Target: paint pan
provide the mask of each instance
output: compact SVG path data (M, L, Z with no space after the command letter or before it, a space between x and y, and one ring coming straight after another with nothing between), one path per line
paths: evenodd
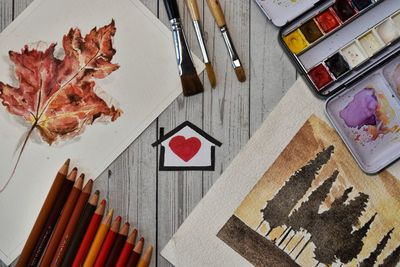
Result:
M354 68L358 66L368 58L365 54L365 53L356 40L352 42L341 50L342 54L348 63L350 67L350 68Z
M294 54L298 54L302 52L308 45L308 44L305 38L302 33L299 29L297 29L286 36L284 37L284 41L292 53L293 52Z
M332 9L328 9L323 12L315 17L315 18L322 30L326 33L328 33L340 26L340 24L339 20Z
M352 2L356 8L360 11L366 8L371 5L373 4L372 0L352 0Z
M309 71L309 75L316 87L320 89L327 85L333 81L333 79L330 74L328 70L323 64L319 64Z
M400 36L400 32L399 30L391 19L388 19L376 27L376 31L385 44L389 44L394 41Z
M309 20L300 27L300 31L301 31L308 42L308 43L312 43L316 41L322 37L323 35L323 34L319 28L314 20Z
M328 100L326 106L326 111L328 116L332 123L363 170L368 173L376 173L400 157L400 103L398 99L394 97L389 84L384 77L380 69L355 85L342 93Z
M398 13L392 17L393 22L394 22L399 29L400 29L400 12Z
M350 66L349 65L342 55L338 52L330 57L325 61L325 63L332 74L337 78L338 78L343 75L348 71L350 70Z
M356 11L348 1L349 0L338 0L334 3L333 8L337 15L341 20L343 22L345 22L355 15L356 15Z
M358 39L358 40L366 53L369 57L371 57L381 50L385 45L384 43L376 33L374 30L371 30L366 33Z

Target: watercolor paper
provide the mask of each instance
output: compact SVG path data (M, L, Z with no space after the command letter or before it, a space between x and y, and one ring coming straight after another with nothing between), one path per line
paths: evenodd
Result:
M366 58L359 45L355 42L353 42L341 50L344 57L351 67L352 68L353 68L361 64Z
M388 19L378 26L376 28L377 32L386 45L387 44L388 44L400 37L400 32L392 21L393 20Z
M373 31L370 31L363 36L359 38L359 41L364 50L367 54L370 57L377 53L378 51L382 49L384 45L381 42L374 33Z
M96 80L97 95L107 103L110 103L123 112L114 122L106 123L96 122L91 125L77 138L64 142L56 142L50 145L36 133L28 141L15 174L6 189L0 193L0 212L3 216L0 222L0 258L7 266L18 256L32 227L58 169L69 156L72 160L72 165L80 167L80 171L85 173L87 177L96 179L115 159L181 92L180 80L177 72L171 32L149 11L138 0L120 0L117 5L112 1L104 0L80 1L76 0L36 0L13 22L0 35L0 81L18 88L19 83L15 77L15 66L9 57L9 50L20 52L26 44L43 44L47 48L52 43L57 43L54 56L63 59L63 35L73 28L80 28L82 35L86 35L92 28L107 25L114 19L116 30L113 40L113 47L116 51L111 64L118 64L119 68L103 79ZM1 126L0 139L0 182L2 187L9 176L14 165L16 148L20 148L20 138L27 133L28 127L18 117L7 112L4 106L0 104L0 122Z
M268 257L269 262L260 266L317 266L316 253L325 251L333 246L341 246L346 240L350 244L358 244L360 248L344 250L351 256L358 255L357 259L343 264L344 267L357 265L367 259L390 229L395 228L381 254L376 265L380 265L400 245L399 194L392 190L399 188L400 163L395 164L378 175L369 176L362 172L337 133L329 124L324 113L324 100L316 99L307 86L302 80L298 80L268 117L259 129L185 221L161 253L176 266L257 266L256 260ZM346 215L335 220L330 216L326 218L323 231L312 231L316 237L306 230L288 229L287 225L279 225L287 216L288 207L294 203L293 212L305 204L301 210L307 210L298 222L302 224L309 217L310 226L316 225L322 213L332 209L332 202L336 200L335 206L342 207L358 198L357 205L353 202L352 213L329 213ZM333 145L333 153L323 161L316 162L309 167L321 167L317 174L311 170L308 176L293 174L324 150L326 154L321 154L320 158L329 153ZM377 213L364 235L362 243L343 237L365 225ZM267 221L263 221L263 214L259 211L264 210L273 198L275 203L280 202L281 212L272 213L275 220L268 216ZM338 243L334 242L333 229L343 229L337 233L340 239ZM322 236L333 242L325 246L318 242ZM270 224L278 225L266 238L262 234L268 234ZM353 227L339 228L354 222L354 218L360 219ZM339 254L335 253L337 262L330 266L340 266ZM278 237L287 230L273 245L269 238ZM309 201L312 193L315 200L313 205ZM286 183L294 175L293 183ZM360 212L360 206L366 204L364 210ZM254 247L256 240L264 239ZM348 194L347 200L344 196L339 202L338 198ZM339 176L328 179L337 172ZM285 200L279 202L278 194ZM303 247L303 252L294 260ZM326 250L316 249L316 245ZM251 228L251 231L239 231ZM265 249L264 244L271 245ZM293 202L285 202L293 198ZM243 224L233 218L238 218ZM291 195L286 197L285 192Z

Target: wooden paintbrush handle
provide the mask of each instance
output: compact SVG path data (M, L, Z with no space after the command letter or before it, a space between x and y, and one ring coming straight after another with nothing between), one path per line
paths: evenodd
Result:
M191 16L194 21L199 21L200 19L200 14L197 2L197 0L186 0Z
M219 28L220 28L226 25L224 13L223 12L220 4L218 0L207 0L207 3L214 17Z

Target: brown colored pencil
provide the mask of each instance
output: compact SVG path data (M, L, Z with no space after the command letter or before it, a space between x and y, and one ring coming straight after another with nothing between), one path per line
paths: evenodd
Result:
M144 243L144 238L141 238L135 246L130 257L126 266L133 267L137 266L137 265L142 254Z
M99 197L100 192L97 190L91 197L85 207L79 219L79 221L70 241L70 245L68 247L62 260L62 267L71 267L75 257L84 236L95 211L98 203Z
M126 241L129 230L130 225L127 221L122 227L117 236L113 246L109 255L106 262L105 267L114 267L116 264L123 247Z
M148 267L150 265L151 257L152 259L153 246L149 246L145 251L141 257L137 265L137 267Z
M16 265L16 267L25 267L29 260L42 231L54 205L56 201L58 195L66 178L68 171L70 160L68 159L63 165L58 172L50 189L42 207L31 231Z
M63 208L71 191L75 181L78 169L74 168L67 177L64 182L59 193L49 216L46 221L45 227L43 228L39 239L31 256L29 260L28 265L33 267L38 265L44 251L52 233L58 219L59 218Z
M78 221L87 202L90 196L92 190L93 184L93 180L89 180L86 184L81 192L77 201L74 209L60 241L57 248L56 252L55 252L50 266L60 266L65 253L69 245L72 236L76 228Z
M82 173L76 180L72 190L69 195L67 201L66 201L60 216L49 241L46 250L45 250L39 266L42 267L47 267L49 266L58 247L60 241L64 232L79 196L83 185L84 176Z

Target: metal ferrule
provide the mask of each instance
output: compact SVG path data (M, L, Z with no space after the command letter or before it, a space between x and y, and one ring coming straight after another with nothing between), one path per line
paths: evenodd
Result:
M189 71L193 71L194 68L190 53L189 52L188 47L184 33L182 28L182 24L180 19L175 18L175 19L170 20L171 29L172 29L174 43L179 73L180 77L186 71L191 70Z
M202 34L201 27L199 21L195 20L194 19L193 23L195 31L199 44L200 48L203 58L203 62L206 64L210 62L205 44Z
M230 55L233 68L237 68L241 66L241 63L236 51L233 45L230 35L226 26L220 28L222 35L229 53L229 55Z

